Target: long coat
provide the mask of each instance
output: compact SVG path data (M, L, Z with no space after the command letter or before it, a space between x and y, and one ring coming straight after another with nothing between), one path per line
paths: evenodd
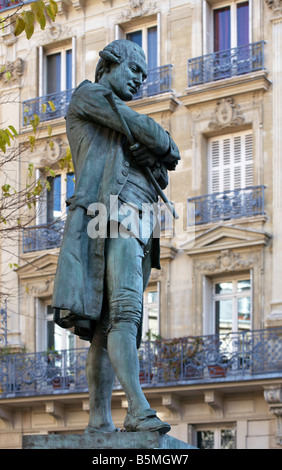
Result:
M75 175L75 193L67 202L68 211L55 279L52 304L55 310L54 320L62 327L75 327L75 333L84 338L91 340L95 323L99 319L102 309L104 297L104 273L105 269L104 252L105 239L101 237L90 238L86 230L92 216L86 212L90 205L97 202L104 204L109 216L110 204L110 195L118 195L126 182L131 158L123 128L116 114L112 109L104 95L109 90L101 85L85 80L73 93L66 118L67 133L73 160ZM167 132L151 118L134 111L115 95L113 96L135 139L147 147L170 169L174 169L179 158L178 149ZM159 255L159 239L155 239L151 255L152 267L160 268Z

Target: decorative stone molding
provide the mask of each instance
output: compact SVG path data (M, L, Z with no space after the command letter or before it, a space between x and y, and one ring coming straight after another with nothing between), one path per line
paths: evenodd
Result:
M264 397L269 406L270 411L275 415L277 428L276 429L276 441L278 445L282 446L282 385L280 386L274 386L266 387L264 391Z
M159 6L157 1L146 2L145 0L129 0L128 4L128 8L122 11L119 18L118 22L123 22L142 16L151 14L156 13L159 11Z
M42 157L40 160L40 165L52 165L54 164L61 158L62 154L62 150L66 148L68 143L64 142L61 138L56 138L52 140L53 144L52 149L48 143L46 143L43 154L41 152Z
M214 411L217 418L223 418L224 414L224 408L223 399L221 394L215 391L208 391L204 393L204 400Z
M217 273L229 272L244 269L248 269L255 265L258 261L258 254L250 254L248 253L243 255L235 252L231 250L222 250L220 254L215 257L215 258L205 262L200 262L196 264L196 269L203 273Z
M273 11L274 12L282 13L282 0L265 0L265 2Z
M243 124L245 120L239 105L235 102L233 98L224 98L218 101L210 123L209 124L209 129L215 130L226 127L237 126Z
M2 67L3 71L0 72L0 81L5 84L11 84L11 82L19 82L21 77L22 77L24 70L24 66L25 64L23 59L19 58L12 62L8 62Z

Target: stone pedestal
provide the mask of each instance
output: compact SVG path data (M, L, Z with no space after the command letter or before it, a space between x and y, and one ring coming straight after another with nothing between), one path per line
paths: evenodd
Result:
M112 433L82 434L61 434L39 435L29 435L23 436L23 449L196 449L196 448L184 442L165 434L161 434L158 432L114 432Z

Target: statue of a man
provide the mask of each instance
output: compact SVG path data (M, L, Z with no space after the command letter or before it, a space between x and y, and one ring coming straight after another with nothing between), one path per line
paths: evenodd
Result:
M141 341L143 293L147 285L152 267L160 269L159 256L159 238L153 236L153 224L149 216L145 232L132 229L126 235L120 230L123 225L123 216L111 213L111 198L116 197L119 209L124 203L134 208L141 225L143 204L155 204L158 198L155 188L144 173L144 166L149 166L163 189L168 183L167 170L174 170L180 157L177 147L167 132L150 117L137 113L126 104L138 91L147 74L147 66L143 50L133 42L125 40L116 40L100 51L100 59L96 69L95 84L85 79L73 93L66 118L67 133L72 155L75 173L75 194L67 201L68 213L55 281L53 297L54 319L63 328L74 327L74 333L91 342L87 359L86 370L89 388L90 416L86 432L111 432L116 430L111 417L111 398L115 375L122 386L128 401L128 410L124 423L125 431L159 431L166 434L171 426L158 418L145 397L139 382L138 348ZM110 92L120 113L124 118L137 145L130 146L119 116L104 96ZM103 209L104 220L99 219L100 224L106 228L103 236L96 236L89 229L99 211L90 210L94 206Z

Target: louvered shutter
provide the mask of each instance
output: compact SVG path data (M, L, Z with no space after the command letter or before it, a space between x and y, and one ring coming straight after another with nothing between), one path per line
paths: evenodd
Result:
M253 135L249 132L245 132L222 136L210 139L209 146L209 193L228 191L236 189L245 188L253 185Z

